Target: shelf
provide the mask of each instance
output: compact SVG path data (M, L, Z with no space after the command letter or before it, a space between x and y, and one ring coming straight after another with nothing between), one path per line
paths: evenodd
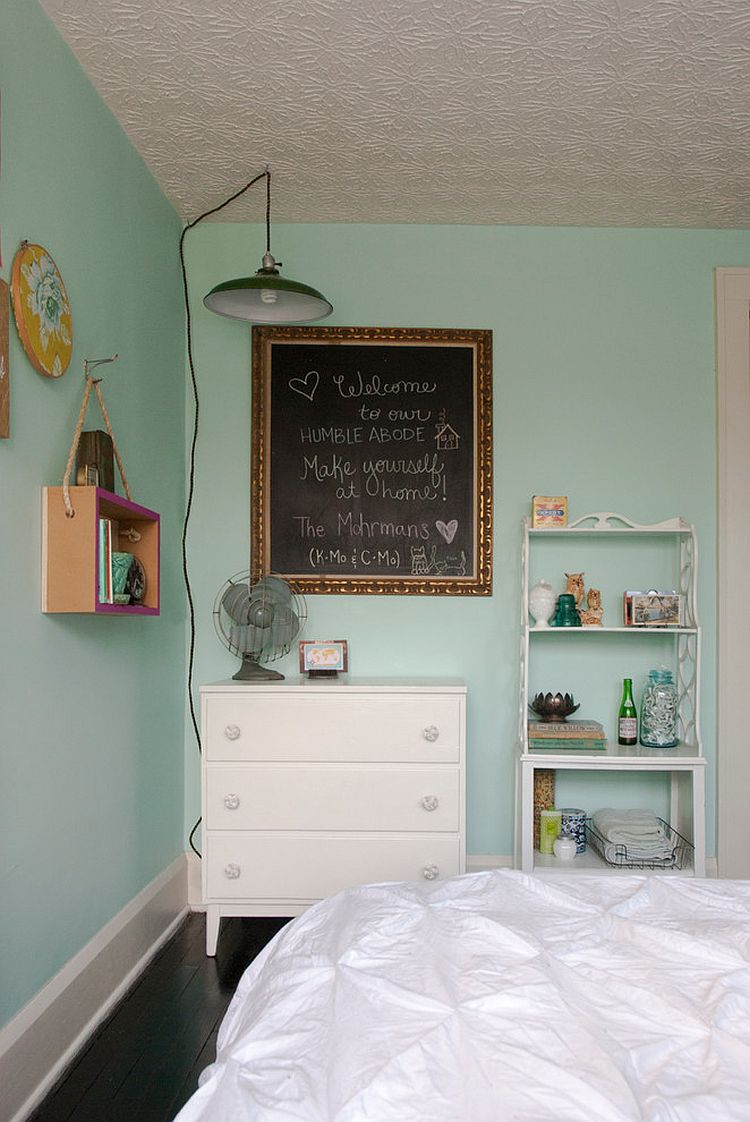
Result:
M625 746L610 744L606 750L575 751L568 749L559 751L543 750L533 750L521 753L521 759L534 762L553 769L581 764L590 769L598 766L612 770L676 770L706 765L706 760L697 745L681 744L672 749L654 749L641 746Z
M637 534L660 535L690 534L692 527L686 523L679 526L669 527L657 526L653 527L643 526L629 527L625 526L596 528L595 526L541 527L529 527L528 532L530 536L551 537L569 535L586 535L600 537L607 535L627 535L632 536Z
M534 872L546 874L596 874L642 876L683 876L692 874L692 866L688 865L681 869L670 867L656 869L620 867L610 865L589 846L585 853L579 854L571 860L561 860L553 855L541 854L538 850L534 850L533 857Z
M152 616L159 614L160 594L160 519L157 513L98 487L70 487L69 492L75 517L68 517L61 486L43 489L42 567L42 611L46 613L91 613L107 615ZM118 523L122 538L113 544L116 549L133 554L141 562L146 580L143 603L123 605L99 602L98 597L99 518L106 518ZM141 536L133 543L122 532L131 527Z
M677 517L655 524L639 524L614 512L593 512L579 518L567 526L561 527L550 526L544 527L531 527L529 517L524 520L529 535L537 536L584 535L600 537L606 535L693 535L693 527L682 518Z
M553 634L579 635L586 634L656 635L697 635L699 630L695 627L672 626L666 627L619 626L614 627L610 626L550 627L545 628L527 627L529 636Z

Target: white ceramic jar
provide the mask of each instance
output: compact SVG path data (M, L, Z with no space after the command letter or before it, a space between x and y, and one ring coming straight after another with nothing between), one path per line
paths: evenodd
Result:
M555 840L553 844L553 850L554 856L561 860L574 860L577 850L577 844L575 838L561 834Z
M528 601L528 611L535 621L535 629L549 628L549 620L555 612L557 597L549 583L541 579L529 590Z

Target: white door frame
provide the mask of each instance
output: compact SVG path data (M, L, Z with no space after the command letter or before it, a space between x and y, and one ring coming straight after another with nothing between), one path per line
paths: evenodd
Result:
M715 275L717 338L718 560L717 616L718 620L717 731L717 849L718 871L721 877L750 878L750 724L748 711L750 658L750 268L716 268Z

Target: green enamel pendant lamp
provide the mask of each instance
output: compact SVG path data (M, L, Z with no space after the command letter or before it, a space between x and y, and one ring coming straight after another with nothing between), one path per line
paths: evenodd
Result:
M266 250L263 256L261 266L253 276L233 279L216 285L204 298L204 305L211 311L223 316L260 324L289 323L303 323L328 317L333 309L332 304L316 289L304 283L283 277L278 273L282 262L276 262L270 249L271 174L267 169L228 201L230 202L260 178L266 177Z

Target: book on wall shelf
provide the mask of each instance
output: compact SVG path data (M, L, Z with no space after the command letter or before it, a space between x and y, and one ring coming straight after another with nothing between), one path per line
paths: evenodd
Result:
M530 752L545 751L555 752L598 751L606 751L608 746L607 738L572 738L568 737L558 739L543 737L541 738L529 739L528 746Z
M527 728L529 751L607 751L607 741L602 723L592 720L582 719L571 721L553 722L529 719Z
M105 520L100 518L98 524L98 596L99 602L106 602L106 573L107 569L106 556L106 533Z
M111 519L100 517L99 522L98 587L98 598L100 603L111 605L114 601L113 568L112 554L118 540L119 532L119 523Z
M542 738L559 739L570 738L579 739L583 738L598 739L604 737L604 729L602 724L596 721L583 719L574 721L554 722L529 719L527 728L529 738Z

